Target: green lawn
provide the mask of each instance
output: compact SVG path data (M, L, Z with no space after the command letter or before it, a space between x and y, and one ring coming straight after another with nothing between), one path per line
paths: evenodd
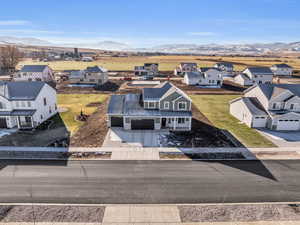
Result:
M240 97L236 95L191 95L193 102L200 111L218 128L227 130L233 134L237 139L247 147L277 147L273 143L268 140L256 131L243 124L239 123L239 120L230 115L229 110L229 101L235 98Z
M68 109L68 111L60 113L60 115L64 123L68 130L71 134L72 135L78 130L81 125L83 125L83 122L78 121L75 119L77 115L79 115L81 111L82 110L84 114L90 115L95 112L97 108L96 106L91 106L93 107L87 106L87 105L91 103L102 102L106 100L107 96L108 95L92 94L59 94L58 97L58 105L59 107Z

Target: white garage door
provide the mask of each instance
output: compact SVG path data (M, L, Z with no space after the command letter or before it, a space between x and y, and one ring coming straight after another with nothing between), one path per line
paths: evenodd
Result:
M277 130L284 130L282 131L287 130L285 131L292 130L299 130L300 128L300 121L298 120L280 120L278 121Z
M253 121L252 127L257 128L266 127L266 118L264 117L255 117L254 116Z

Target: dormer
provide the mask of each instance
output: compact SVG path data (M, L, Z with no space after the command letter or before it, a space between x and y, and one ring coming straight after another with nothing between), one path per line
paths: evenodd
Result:
M269 109L272 110L284 110L285 108L285 101L286 101L294 96L294 94L289 90L284 88L278 87L274 87L272 92L271 97L269 101Z

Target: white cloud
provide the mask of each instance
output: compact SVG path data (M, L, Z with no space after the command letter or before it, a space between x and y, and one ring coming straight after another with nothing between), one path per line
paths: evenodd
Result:
M0 20L0 26L13 26L26 25L30 24L30 22L25 20Z
M215 36L216 34L212 32L188 32L187 35L194 36Z

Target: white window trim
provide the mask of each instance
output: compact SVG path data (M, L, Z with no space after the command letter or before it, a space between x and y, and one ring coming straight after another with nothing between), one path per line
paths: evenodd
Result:
M154 101L148 101L148 108L151 109L155 109L156 107L156 102ZM155 105L152 107L150 107L150 103L153 103Z
M170 103L168 102L164 102L164 109L170 109Z
M178 110L183 111L187 110L187 102L178 102ZM184 109L180 109L179 106L180 104L184 104L185 105Z

